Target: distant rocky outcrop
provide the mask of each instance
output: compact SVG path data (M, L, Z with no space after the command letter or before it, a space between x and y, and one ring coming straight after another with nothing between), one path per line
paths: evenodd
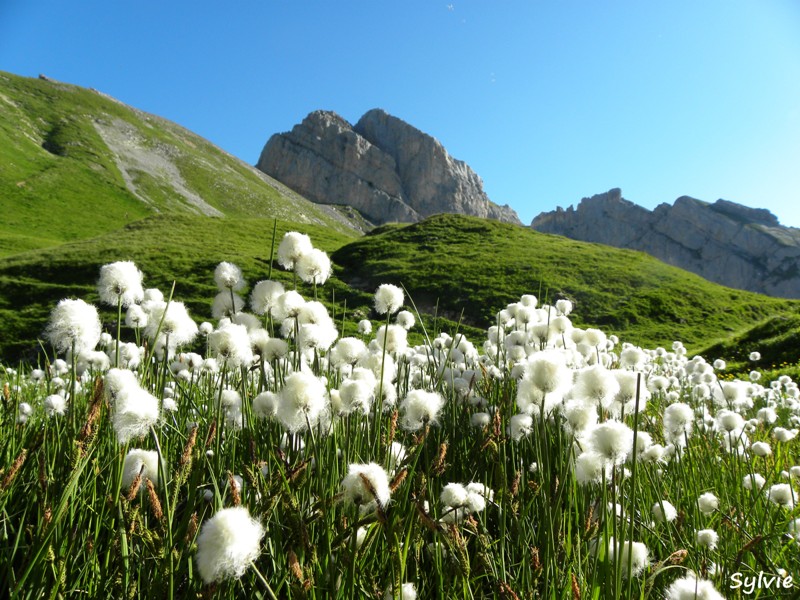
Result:
M378 109L367 112L354 126L332 111L314 111L289 132L273 135L264 148L256 167L309 199L322 204L343 204L352 206L373 222L379 224L391 221L414 222L436 213L460 213L515 223L521 223L512 208L492 203L484 192L481 180L466 163L452 158L438 141L401 120Z
M605 193L582 199L577 208L570 207L540 214L530 226L537 231L561 235L574 239L643 251L665 262L696 273L711 281L732 287L788 298L800 298L800 229L782 226L774 215L765 209L754 209L724 200L709 203L685 196L677 199L673 205L661 204L651 211L624 199L619 189L613 189Z

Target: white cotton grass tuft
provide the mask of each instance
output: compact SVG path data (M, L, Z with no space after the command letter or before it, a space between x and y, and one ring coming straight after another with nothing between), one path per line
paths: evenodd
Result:
M220 510L202 525L197 540L197 550L196 559L199 573L206 584L227 579L240 578L251 563L259 557L261 540L264 535L264 529L261 523L250 516L246 507L239 506Z
M132 439L144 437L149 432L150 428L156 424L160 416L159 399L137 385L129 386L122 389L116 396L112 418L112 424L120 444L124 444Z
M710 492L706 492L699 496L697 502L699 510L706 515L710 515L719 508L719 500L716 495Z
M102 302L115 307L119 304L124 308L140 302L144 299L144 292L142 284L142 273L132 261L120 261L101 266L100 275L97 287L98 294Z
M600 455L611 464L619 465L623 464L631 453L633 448L633 432L624 422L609 420L587 429L585 438L591 449Z
M125 320L125 326L135 329L141 329L146 327L149 318L147 314L139 304L132 304L126 309Z
M284 386L279 393L279 400L276 412L277 418L289 432L294 433L314 426L319 422L321 414L327 405L327 389L320 379L311 374L304 372L296 372L286 377Z
M797 494L790 484L780 483L771 486L767 491L767 498L773 503L786 509L791 510L796 506Z
M666 590L666 600L725 600L724 596L718 592L711 581L703 579L698 579L696 575L691 572L683 577L674 581Z
M265 280L257 282L253 289L250 296L250 305L253 312L258 315L263 315L269 312L275 304L278 298L285 293L285 288L281 283L270 280Z
M62 299L51 313L49 322L44 334L45 338L52 343L57 352L65 352L74 350L76 354L92 350L97 346L101 336L102 328L96 307L79 299Z
M608 542L607 551L609 556L609 560L614 561L616 560L621 567L621 572L624 577L638 577L649 565L649 551L647 547L644 543L627 541L621 543L610 537ZM630 572L628 572L628 565L630 561Z
M217 293L212 302L211 312L213 318L219 320L226 317L230 318L237 313L243 310L245 303L243 298L237 294L227 290Z
M235 264L228 262L220 262L215 269L214 276L214 280L217 286L220 291L227 291L231 290L236 291L240 290L247 284L243 277L241 269Z
M198 334L198 326L190 316L186 307L182 302L172 301L168 303L154 301L151 307L148 324L145 328L145 335L152 341L157 341L156 336L160 340L168 339L171 349L181 345L190 344Z
M717 547L719 536L715 530L711 529L696 530L695 539L699 547L700 546L713 550Z
M748 490L759 490L763 488L766 482L766 480L761 474L757 473L752 473L754 474L749 474L744 477L742 483L743 487Z
M121 483L124 488L129 488L137 477L141 474L143 483L147 479L151 480L157 487L159 480L158 455L157 451L153 451L140 449L131 449L125 457L123 464L122 478Z
M411 312L406 310L403 310L398 312L395 318L396 324L406 330L410 330L415 325L416 321L414 316Z
M309 236L298 232L286 232L279 245L277 251L277 258L279 265L288 270L294 269L297 262L303 256L309 253L313 250L313 246Z
M663 500L654 504L651 509L651 512L655 521L659 523L672 522L677 518L678 514L677 509L669 501Z
M415 585L412 583L406 582L401 585L400 593L399 596L400 600L416 600L417 596L417 591ZM393 600L397 597L394 592L393 586L390 584L385 591L383 596L383 600Z
M421 428L426 424L437 424L438 415L445 402L444 398L437 392L431 392L423 390L411 390L400 404L400 410L402 414L402 427L409 431L415 431Z
M360 507L375 502L382 509L386 507L390 499L391 492L388 479L388 475L383 467L375 463L359 464L355 463L349 465L348 472L341 482L344 500Z
M45 413L48 417L58 416L62 416L66 413L67 407L67 403L65 398L58 394L51 394L46 397L43 402Z
M228 322L208 335L208 342L209 352L214 355L218 362L230 368L249 367L253 362L253 355L250 337L245 326Z
M390 284L381 284L375 292L374 301L375 309L378 314L393 314L402 308L404 301L404 292L400 287Z
M332 272L332 267L330 259L324 251L313 248L307 253L302 255L295 263L295 271L297 275L303 282L316 285L322 285L327 281Z

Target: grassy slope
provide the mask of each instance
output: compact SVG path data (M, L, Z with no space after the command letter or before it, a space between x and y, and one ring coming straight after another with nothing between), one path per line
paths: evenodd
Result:
M482 327L492 323L494 313L524 293L534 293L543 301L567 297L575 303L575 320L578 324L598 326L629 341L645 345L663 345L678 339L695 350L707 346L711 341L731 336L773 315L794 312L800 304L723 287L639 253L539 233L523 228L464 216L438 215L415 225L383 227L337 251L333 259L345 268L348 283L369 288L380 282L403 283L417 300L428 308L437 304L452 317L463 311L467 320Z
M4 215L0 237L0 256L94 236L111 231L156 212L186 212L192 210L175 190L169 176L149 173L128 165L140 192L147 195L149 206L136 197L126 185L113 153L98 132L96 122L128 130L137 149L168 160L175 167L188 188L227 216L290 218L294 221L325 224L341 231L346 227L329 217L325 210L309 202L222 151L214 145L171 122L133 109L97 92L66 84L20 77L0 71L0 211Z
M101 265L118 260L133 260L144 273L146 287L159 287L167 296L174 280L176 282L174 298L186 302L194 316L199 319L210 319L210 303L216 293L212 273L219 262L225 260L237 263L250 283L268 278L273 219L224 219L185 215L151 216L131 224L118 231L52 248L24 253L0 259L0 319L4 334L0 339L0 355L7 359L22 356L33 357L36 349L36 339L45 327L50 310L63 297L77 297L97 303L95 285ZM276 247L285 231L298 230L310 235L316 247L331 251L355 238L325 227L278 221ZM334 293L339 313L346 298L350 307L369 304L370 298L334 280L319 293L329 300ZM291 284L291 275L278 268L276 260L272 278ZM313 289L297 286L308 297L313 296ZM115 319L110 309L104 316L109 323Z
M357 308L364 317L369 315L372 292L380 282L404 284L421 312L458 320L463 309L466 333L479 342L477 328L490 324L495 312L524 293L535 293L544 301L568 296L575 304L574 322L582 326L597 326L645 346L665 345L678 338L696 351L718 341L708 356L741 359L752 349L761 349L765 364L792 362L791 334L800 324L800 318L792 315L799 303L724 288L639 253L537 233L520 227L469 217L441 215L412 226L386 226L361 239L320 226L278 222L277 241L287 229L307 232L316 246L333 253L335 276L318 294L340 315L345 301L350 315ZM219 219L185 215L149 217L129 225L119 231L49 249L28 252L0 259L0 320L5 334L0 340L0 357L32 356L36 342L56 301L71 296L96 301L94 286L100 265L116 260L134 260L144 272L146 285L167 291L176 280L175 299L186 301L197 319L210 319L210 302L214 295L213 269L222 259L238 263L250 283L268 277L272 219ZM276 267L272 276L291 285L291 275ZM301 285L300 292L311 298L313 291ZM113 320L112 310L105 312L109 325Z

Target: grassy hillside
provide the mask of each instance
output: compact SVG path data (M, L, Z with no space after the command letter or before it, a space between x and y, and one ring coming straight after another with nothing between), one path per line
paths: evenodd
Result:
M344 269L346 281L357 287L368 289L380 282L403 283L421 305L429 309L436 304L451 317L463 312L468 322L482 326L492 323L495 312L525 293L533 293L543 301L553 302L562 297L571 299L576 307L576 320L581 324L602 327L629 341L645 345L663 345L677 339L697 350L720 338L727 338L771 316L796 312L799 303L726 288L660 262L643 253L612 248L539 233L520 227L457 215L438 215L415 225L383 227L337 251L332 258Z
M575 303L574 321L581 326L597 326L626 340L652 347L680 339L695 352L711 346L709 357L724 357L747 369L744 359L752 349L762 350L764 365L796 361L792 337L800 324L798 303L725 288L636 252L619 250L534 232L524 228L470 217L439 215L412 226L385 226L362 238L320 226L278 221L277 240L289 229L309 233L315 245L331 253L335 264L334 276L318 294L339 316L346 305L349 315L355 310L369 316L374 288L381 283L403 284L421 312L455 322L463 316L465 332L472 336L492 322L495 312L525 293L534 293L544 302L566 297ZM222 259L238 263L251 284L268 276L273 220L266 219L212 218L188 215L152 216L98 237L0 259L0 320L5 334L0 340L0 357L32 356L51 309L60 298L72 296L96 301L94 288L100 265L117 260L134 260L145 275L145 285L168 291L175 280L175 298L185 301L198 319L210 319L210 304L215 292L213 270ZM274 265L273 277L290 284L292 276ZM311 297L312 289L299 286L301 293ZM115 317L110 310L105 314L109 325Z
M138 111L96 91L56 82L25 78L0 71L0 210L4 216L0 235L0 256L87 238L118 229L128 223L158 213L197 214L237 217L290 218L293 222L321 224L343 232L349 228L347 219L308 201L200 137L167 120Z
M210 320L210 304L216 292L212 273L218 263L225 260L238 264L251 284L267 277L274 220L268 219L211 218L191 215L158 215L132 223L119 230L90 239L67 243L54 248L37 250L0 259L0 320L4 333L0 340L0 356L7 359L35 355L37 337L41 335L52 307L63 297L79 297L91 302L98 302L95 287L101 265L118 260L133 260L144 274L146 287L157 287L167 294L175 281L175 299L185 301L196 318ZM276 246L285 231L299 230L310 235L316 247L331 251L354 239L354 234L347 235L327 227L278 221ZM335 279L320 293L342 305L350 297L348 306L369 304L370 298L365 294L352 291ZM291 274L279 269L276 260L272 278L291 283ZM311 296L314 292L299 285L300 292ZM111 321L116 317L110 309L105 316Z

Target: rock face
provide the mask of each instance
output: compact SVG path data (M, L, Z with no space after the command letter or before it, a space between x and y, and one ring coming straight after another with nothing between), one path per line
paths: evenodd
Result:
M344 204L352 206L373 222L378 224L391 221L414 222L436 213L461 213L516 223L521 223L511 207L493 204L484 192L481 180L468 165L451 157L437 140L381 110L376 109L368 112L353 126L334 112L316 111L310 114L290 132L273 135L264 148L256 167L311 200L323 204Z
M800 229L781 226L776 217L766 209L752 209L723 199L710 204L685 196L677 199L673 205L663 204L650 211L622 198L620 189L613 189L608 192L583 199L575 210L572 206L541 214L533 220L531 227L537 231L561 235L574 239L643 251L668 263L696 273L711 281L731 287L787 298L800 298Z

